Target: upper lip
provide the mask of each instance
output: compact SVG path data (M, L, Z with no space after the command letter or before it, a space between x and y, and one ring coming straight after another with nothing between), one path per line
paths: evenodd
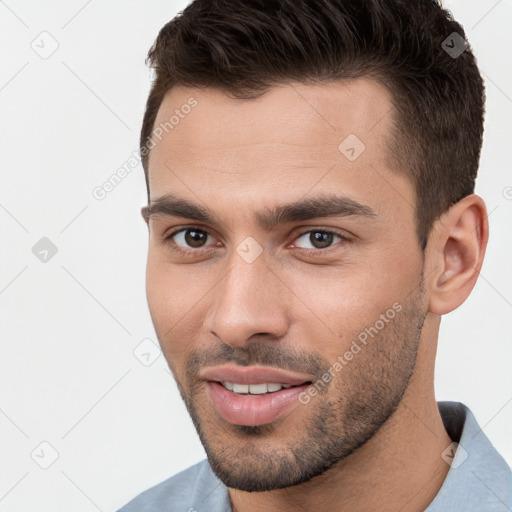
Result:
M204 380L222 382L227 382L250 385L252 384L273 383L284 384L293 386L312 381L307 375L265 366L249 366L245 367L230 365L222 365L205 369L200 372L200 377Z

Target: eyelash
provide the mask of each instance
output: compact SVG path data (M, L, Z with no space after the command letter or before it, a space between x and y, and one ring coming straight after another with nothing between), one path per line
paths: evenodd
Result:
M176 235L184 231L195 230L203 232L211 236L208 231L198 226L186 226L174 231L170 234L163 237L162 241L170 246L172 250L186 257L194 257L200 252L209 250L208 248L190 249L185 249L177 245L172 239ZM315 228L306 230L296 235L295 239L302 237L305 234L313 232L318 232L338 236L341 240L337 243L350 242L349 238L336 231L325 229L319 229ZM337 244L334 244L329 247L324 249L308 249L298 248L304 255L315 257L329 252Z

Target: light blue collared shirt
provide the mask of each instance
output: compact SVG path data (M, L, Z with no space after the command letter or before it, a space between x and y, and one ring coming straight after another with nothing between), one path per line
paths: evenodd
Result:
M451 466L440 490L425 512L512 512L512 471L481 429L469 408L459 402L438 402L438 406L446 430L452 440L457 443L443 452L443 457ZM227 487L216 477L206 459L197 464L143 492L123 507L117 512L232 512Z

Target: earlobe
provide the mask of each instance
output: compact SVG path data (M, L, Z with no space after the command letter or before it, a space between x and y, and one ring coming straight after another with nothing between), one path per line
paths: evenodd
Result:
M464 198L453 206L437 222L430 241L431 249L429 253L430 267L434 269L431 282L429 311L435 314L442 315L454 310L464 302L472 291L483 263L488 237L488 224L486 207L484 201L478 196L473 194Z

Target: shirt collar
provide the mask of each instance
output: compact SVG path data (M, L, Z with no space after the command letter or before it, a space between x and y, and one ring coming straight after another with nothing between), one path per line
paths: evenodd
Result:
M511 511L512 492L512 474L508 465L492 444L478 424L474 416L468 407L461 403L455 402L438 402L438 407L446 430L453 442L440 456L451 466L440 490L425 512L463 511L468 512L502 512Z
M438 406L445 428L453 443L439 455L451 466L438 493L424 512L512 512L512 473L508 465L486 436L468 407L459 402L438 402ZM192 497L208 510L230 512L228 489L213 473L210 466L206 464L201 470L202 474L198 481L207 481L208 485L195 487ZM207 472L211 478L202 480Z

